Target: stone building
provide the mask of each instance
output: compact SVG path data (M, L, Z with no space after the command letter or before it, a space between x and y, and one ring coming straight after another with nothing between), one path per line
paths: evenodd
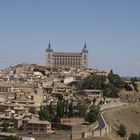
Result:
M24 115L18 115L14 120L14 127L18 130L22 130L23 132L30 133L34 133L38 134L41 133L45 134L46 133L50 133L52 132L51 127L51 122L45 121L38 120L40 119L34 116L34 115L30 113L26 113L26 115L24 112Z
M84 47L81 52L75 53L77 52L54 52L52 48L51 47L50 41L48 47L46 50L46 67L57 68L87 68L88 66L88 51L86 47L86 42L84 46Z
M0 84L0 93L7 93L11 92L11 86L9 85Z
M84 91L83 89L84 95L86 95L87 97L94 98L102 98L103 97L103 93L102 90L89 89L85 89Z

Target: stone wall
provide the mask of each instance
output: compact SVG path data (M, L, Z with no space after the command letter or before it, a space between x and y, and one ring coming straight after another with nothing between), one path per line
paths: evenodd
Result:
M42 135L36 134L23 134L19 136L30 137L35 138L35 140L71 140L70 135L71 134L40 134Z
M72 126L61 124L54 124L52 125L56 127L55 128L66 130L68 130L67 133L62 133L62 134L60 133L46 134L42 135L44 134L39 135L35 134L37 135L31 134L33 135L25 135L28 136L35 138L35 140L78 140L90 137L98 137L103 136L109 133L110 132L110 128L106 121L104 119L103 117L103 119L105 122L105 126L104 128L99 130L95 130L98 126L97 124L87 125L86 126L82 128L78 128L78 126ZM70 130L72 131L69 131Z

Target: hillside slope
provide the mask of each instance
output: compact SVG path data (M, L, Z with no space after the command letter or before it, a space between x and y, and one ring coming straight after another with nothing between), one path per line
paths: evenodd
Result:
M140 103L138 104L132 105L127 107L123 107L118 109L113 109L106 112L105 112L104 116L105 118L109 123L110 124L113 126L119 126L120 124L124 124L127 128L128 135L130 135L133 131L133 133L137 133L140 132Z

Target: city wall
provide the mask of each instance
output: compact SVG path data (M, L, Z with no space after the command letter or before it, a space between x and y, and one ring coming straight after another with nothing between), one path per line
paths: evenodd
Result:
M61 132L63 133L57 132L59 133L48 134L22 134L22 136L26 136L27 138L27 136L35 138L35 140L67 140L65 139L70 140L78 140L90 137L98 137L103 136L108 134L111 130L110 128L111 128L105 120L103 116L104 111L103 113L102 111L101 116L105 124L105 127L101 129L97 129L98 127L98 123L96 123L89 125L74 125L58 124L52 124L53 127L61 130L66 130ZM95 130L96 129L98 130Z
M89 130L89 128L87 127L88 130L86 131L87 130L80 132L76 131L76 132L73 131L68 133L64 133L64 131L61 135L60 133L58 134L43 134L45 135L41 134L37 134L25 135L23 136L27 136L35 138L35 140L67 140L65 139L70 140L78 140L90 137L98 137L103 136L109 133L110 132L110 128L108 124L106 122L106 124L105 128L98 130ZM98 124L97 126L93 128L93 129L97 129L95 128L98 127Z

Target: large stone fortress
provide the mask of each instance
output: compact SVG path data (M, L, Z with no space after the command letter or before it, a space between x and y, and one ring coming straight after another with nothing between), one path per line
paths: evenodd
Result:
M57 68L81 68L79 69L83 68L87 68L88 66L88 51L86 47L86 42L84 46L84 47L81 52L78 53L74 52L54 52L52 48L51 47L50 41L48 47L46 50L46 67Z

